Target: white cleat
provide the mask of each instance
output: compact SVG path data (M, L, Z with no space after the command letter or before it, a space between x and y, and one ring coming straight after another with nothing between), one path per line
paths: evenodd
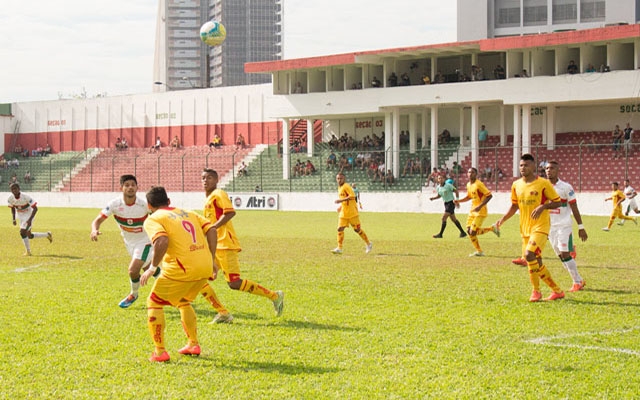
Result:
M602 231L608 232L611 230L607 227L605 227L601 229L604 230Z
M476 252L469 254L469 257L481 257L485 255L483 254L485 253L481 252L476 251Z
M330 251L334 254L342 254L343 252L344 251L340 248L338 247Z
M371 242L366 245L366 249L365 250L366 254L368 254L372 251L373 243Z

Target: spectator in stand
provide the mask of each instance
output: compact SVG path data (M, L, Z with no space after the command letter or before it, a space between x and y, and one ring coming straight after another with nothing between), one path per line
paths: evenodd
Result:
M305 175L311 175L316 172L316 169L311 160L307 160L305 168Z
M214 150L214 149L222 146L221 140L220 136L216 133L211 141L208 146L209 146L209 150L210 152Z
M4 155L0 154L0 169L6 169L7 167L7 161L4 157Z
M17 175L15 172L11 175L9 183L10 187L13 183L18 183L18 180Z
M155 153L161 149L162 145L161 138L158 136L157 135L155 144L150 147L149 152L151 153Z
M505 71L503 67L501 65L497 65L495 69L494 70L494 78L497 79L505 79L506 77Z
M424 85L428 85L431 84L431 80L429 76L430 75L424 74L422 76L422 82Z
M590 63L589 63L585 71L586 72L596 72L596 69L594 65Z
M181 145L180 140L177 135L170 141L171 151L173 151L179 149L180 149Z
M263 191L260 185L256 185L255 189L253 190L256 192L263 192Z
M25 158L28 158L29 156L29 150L26 148L24 148L22 152L22 156Z
M438 71L434 78L433 82L438 84L441 83L445 83L446 81L446 79L444 75L439 71Z
M238 177L243 176L247 176L248 172L247 166L244 161L242 161L240 166L238 169L237 175Z
M614 158L614 159L620 157L622 149L621 145L624 137L624 133L625 132L620 129L619 125L615 125L615 128L612 133L613 144Z
M570 60L569 64L567 68L567 73L570 74L578 74L579 72L578 66L575 64L574 60Z
M327 158L326 163L326 168L328 169L332 169L335 167L336 167L337 162L337 158L333 150Z
M14 148L14 153L18 154L22 154L23 150L22 145L19 143L18 142Z
M444 129L440 135L439 140L442 145L447 145L449 142L451 138L451 135L448 129Z
M633 128L631 128L630 123L627 123L625 128L623 132L624 132L623 139L624 137L624 149L627 157L631 155L631 149L632 149L631 145L633 133Z
M388 79L389 88L390 87L394 87L398 85L398 78L394 71L392 72Z
M401 86L410 86L411 84L409 75L405 72L406 73L401 74Z
M480 155L484 155L484 149L485 149L488 136L488 132L485 127L485 125L481 125L481 128L478 133L478 137L479 145Z
M115 147L116 149L120 149L122 148L121 143L121 139L122 138L118 137L115 143Z
M487 181L491 179L493 172L493 171L490 165L488 164L486 164L483 175L483 179L487 180Z
M372 80L371 85L372 87L377 88L381 87L381 82L378 78L374 76Z
M404 177L408 174L412 176L413 174L414 159L411 157L409 157L406 162L402 173L402 177Z
M453 161L452 167L451 170L453 174L457 177L462 171L462 167L461 166L457 161Z
M43 156L48 156L52 151L51 147L48 142L43 150Z
M393 174L391 170L389 169L388 168L384 178L386 184L389 186L393 185L395 182Z
M296 86L294 90L294 93L299 94L303 93L303 89L301 83L297 81Z
M121 148L124 149L128 149L129 145L128 147L128 143L126 139L126 138L123 137L121 141Z
M242 134L239 134L236 140L236 150L243 149L244 149L246 145L245 140Z
M498 166L496 166L495 172L495 176L500 180L504 177L504 173L500 167Z
M30 171L27 171L24 176L24 179L25 183L31 183L32 178L31 175Z

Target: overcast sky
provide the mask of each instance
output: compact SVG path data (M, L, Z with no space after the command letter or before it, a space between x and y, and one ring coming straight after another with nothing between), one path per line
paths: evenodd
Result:
M157 8L157 0L112 0L106 1L76 0L4 0L0 15L0 103L58 99L59 92L66 98L86 91L89 98L101 93L116 95L151 92ZM453 42L456 38L456 2L452 0L396 0L392 2L376 0L285 0L285 27L284 50L286 59L437 43Z

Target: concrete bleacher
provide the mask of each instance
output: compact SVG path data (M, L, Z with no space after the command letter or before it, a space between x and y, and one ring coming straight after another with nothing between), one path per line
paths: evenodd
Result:
M22 190L31 192L38 191L50 191L59 180L75 166L78 162L84 158L85 152L77 151L70 151L51 154L43 157L39 156L24 157L14 154L5 154L6 160L18 159L19 163L19 167L9 167L0 169L0 175L2 178L2 184L8 185L12 175L15 174L21 186ZM26 182L24 177L28 170L31 175L31 182Z

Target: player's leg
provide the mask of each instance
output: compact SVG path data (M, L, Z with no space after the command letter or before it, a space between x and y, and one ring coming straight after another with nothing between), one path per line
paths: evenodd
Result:
M547 235L542 233L533 233L529 238L527 249L527 255L526 257L531 271L532 262L530 257L534 257L534 261L537 266L537 272L538 278L544 282L552 289L553 293L544 300L555 300L564 297L564 293L553 279L550 273L542 261L541 255L547 240Z
M140 282L141 270L149 265L153 256L153 249L150 243L145 243L141 242L139 243L127 244L127 249L132 257L128 268L128 272L130 283L130 293L123 299L119 302L119 307L124 308L130 307L138 298L138 294L140 286ZM157 278L161 271L159 268L153 276Z
M185 294L181 296L180 302L177 305L180 312L182 325L184 331L187 337L187 344L177 352L184 355L192 355L196 356L200 355L201 351L197 335L197 320L195 311L191 304L197 295L201 290L202 285L207 284L206 280L190 283L184 283Z
M160 276L154 283L153 287L147 299L147 323L150 335L154 344L155 349L150 358L151 362L164 362L169 361L170 357L166 350L164 338L166 325L165 316L163 307L170 304L170 297L171 285L175 285L176 283Z
M247 279L240 278L240 268L238 256L238 252L233 250L216 250L216 263L223 269L228 286L232 289L267 298L273 302L276 315L280 316L282 312L284 303L284 293L281 291L273 291L257 283Z
M360 237L365 243L365 252L368 253L371 251L372 247L372 243L369 239L364 230L362 230L360 222L359 217L354 217L349 220L349 224L353 227L354 230Z
M345 229L348 225L348 220L339 217L339 221L337 231L337 247L331 251L335 254L341 254L342 252L343 245L344 239L344 231Z
M449 217L458 229L460 233L459 237L462 238L467 236L466 232L465 232L460 223L457 219L455 215L455 208L450 212Z
M477 235L477 223L479 218L481 222L482 218L475 213L469 213L466 224L466 230L469 238L472 244L476 251L469 256L480 256L484 255L479 243Z
M448 217L449 219L449 213L445 211L442 217L441 221L441 225L440 232L437 234L432 236L435 238L440 238L444 237L442 236L446 228L447 222Z
M219 299L216 293L211 286L208 281L205 281L203 286L200 290L200 294L210 303L217 313L214 317L212 321L214 323L230 323L233 321L233 317Z
M19 222L20 229L19 233L25 248L24 256L31 256L30 240L31 234L30 229L31 231L31 226L28 222L28 217L21 218L20 213L16 213L16 216Z

